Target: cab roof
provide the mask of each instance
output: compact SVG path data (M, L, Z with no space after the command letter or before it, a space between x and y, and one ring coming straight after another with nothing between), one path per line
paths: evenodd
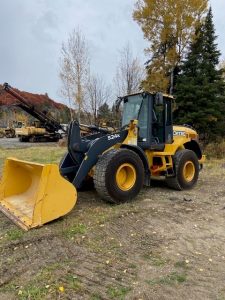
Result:
M168 98L172 100L174 100L174 97L172 95L164 93L158 92L152 92L146 91L142 91L142 92L125 95L124 97L120 97L122 98L132 96L139 95L145 93L152 95L154 95L158 94L158 93L163 95L164 98Z

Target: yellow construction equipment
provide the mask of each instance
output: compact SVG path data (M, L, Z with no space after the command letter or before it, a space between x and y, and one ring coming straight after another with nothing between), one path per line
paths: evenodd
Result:
M111 203L122 203L130 200L137 196L143 186L150 186L152 178L165 178L168 187L178 190L191 189L196 185L200 171L204 162L205 158L199 145L197 132L189 126L172 126L172 97L158 93L149 93L145 92L127 96L119 99L117 103L117 108L122 103L124 104L121 130L113 133L104 128L93 126L88 127L94 133L85 136L81 135L79 122L71 122L68 135L68 151L61 161L59 166L50 164L45 165L12 159L7 159L0 188L0 209L18 225L25 229L37 227L66 214L74 207L77 198L76 189L85 187L92 181L100 197Z
M62 136L59 131L66 134L66 131L62 125L55 119L49 114L38 109L32 105L23 97L11 87L8 83L4 83L3 87L4 91L11 95L12 97L16 99L16 103L13 105L18 107L39 121L34 121L34 126L25 126L27 127L22 126L16 130L16 134L21 142L57 142Z
M76 202L77 196L75 187L72 185L60 175L58 165L50 164L45 165L23 161L13 158L8 158L5 163L2 181L0 187L0 210L19 226L26 230L31 228L40 226L48 222L58 218L68 213L74 206Z

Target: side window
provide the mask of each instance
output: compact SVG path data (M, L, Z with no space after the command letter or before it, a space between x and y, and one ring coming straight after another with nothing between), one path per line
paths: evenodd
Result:
M163 124L164 120L164 106L162 105L154 105L154 110L157 122L156 120L156 122L160 124Z
M172 108L172 105L171 101L166 101L166 126L171 126L172 124L172 110L171 112Z
M141 142L143 142L147 141L148 135L148 99L147 97L143 99L143 101L139 115L138 120L139 134L139 138L137 139Z
M164 125L164 120L165 108L163 103L158 103L160 104L154 102L153 109L153 115L152 134L152 141L155 143L163 143L165 142L164 135L165 126Z

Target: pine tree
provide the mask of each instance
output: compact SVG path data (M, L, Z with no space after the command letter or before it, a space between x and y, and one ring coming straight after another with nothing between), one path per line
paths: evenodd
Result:
M175 121L178 123L187 123L193 126L198 130L205 142L207 142L217 138L216 137L225 135L224 125L225 105L225 85L222 76L222 71L218 69L220 53L217 48L215 31L213 21L212 9L210 7L204 23L196 29L196 37L190 46L189 52L186 60L183 65L181 74L178 78L176 89L176 101L178 108L174 113Z
M150 43L145 53L150 56L147 65L147 78L142 82L142 86L145 90L152 91L162 91L167 92L170 85L170 76L172 72L175 76L181 61L184 57L190 40L193 36L197 25L201 22L207 11L208 4L208 0L137 0L135 9L133 15L134 20L140 25L145 38Z
M100 123L103 122L103 123L108 121L110 118L111 114L109 106L106 102L104 103L99 107L98 112L98 119Z

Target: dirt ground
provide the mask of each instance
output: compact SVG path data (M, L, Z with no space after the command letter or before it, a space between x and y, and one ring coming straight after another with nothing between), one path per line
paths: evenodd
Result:
M163 182L153 183L152 188L144 188L141 193L133 202L117 206L110 205L101 201L95 191L79 192L77 204L71 213L64 217L41 228L24 232L17 227L0 212L0 300L21 299L132 299L140 300L151 299L189 299L214 299L221 300L225 298L225 161L212 160L207 162L201 174L197 187L187 192L179 192L168 189Z

